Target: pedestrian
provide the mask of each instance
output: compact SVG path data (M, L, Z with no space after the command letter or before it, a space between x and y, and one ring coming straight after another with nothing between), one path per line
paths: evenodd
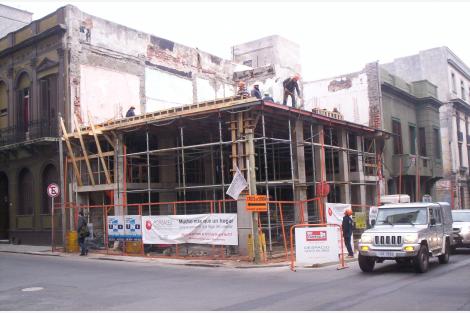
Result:
M292 107L296 107L295 91L299 97L299 100L301 100L299 88L298 83L299 78L300 80L300 75L297 74L292 77L288 78L287 79L283 81L284 93L283 101L283 105L287 105L287 99L289 95L291 97Z
M270 93L264 93L264 96L262 100L267 101L274 102L274 99L268 94Z
M126 115L126 117L130 117L135 116L135 111L134 113L135 107L133 106L131 106L127 112Z
M353 212L352 213L352 209L346 209L344 213L344 216L342 222L342 229L344 241L348 252L348 256L350 257L354 257L353 249L352 248L351 244L351 240L353 233L353 221L351 217Z
M80 211L79 214L77 229L78 237L78 241L80 248L80 256L83 256L88 254L88 250L86 246L86 237L90 236L86 219L85 219L83 211Z
M261 92L259 88L259 83L255 83L253 86L253 89L251 91L251 97L256 97L258 99L262 99Z

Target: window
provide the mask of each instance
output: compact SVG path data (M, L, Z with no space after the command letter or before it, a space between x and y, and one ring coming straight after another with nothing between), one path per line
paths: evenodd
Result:
M392 123L392 133L394 134L393 141L393 148L394 154L402 154L403 152L402 142L401 131L401 125L400 121L394 120L393 118Z
M463 81L459 82L461 83L461 96L463 100L466 100L466 96L464 83Z
M459 143L458 145L459 159L459 163L461 167L463 166L462 153L462 143Z
M252 67L252 60L245 60L244 62L243 60L243 65L245 65L251 67Z
M18 130L26 132L29 130L30 116L31 112L30 107L30 84L31 84L29 76L25 73L22 73L17 82L16 91L16 102L17 114L16 118Z
M465 200L464 202L465 195L465 191L464 187L460 187L460 208L463 209L465 208Z
M50 75L46 77L39 80L39 93L40 97L39 99L39 103L41 118L43 135L48 136L54 136L57 125L57 102L58 98L57 81L57 75Z
M437 159L441 159L441 148L440 137L440 133L439 129L435 128L433 130L434 142L434 158Z
M416 127L411 125L409 127L409 135L410 153L411 155L415 155L416 153Z
M430 219L435 219L435 223L437 224L441 224L442 222L441 213L440 208L434 207L436 208L429 208L429 211Z
M425 130L425 128L424 127L420 127L419 130L419 142L418 144L419 148L419 152L421 156L425 156L427 155L426 148Z
M18 215L33 215L33 195L34 197L33 188L33 178L31 173L28 169L24 168L19 174L18 193L18 207L17 209Z
M455 94L456 92L456 85L455 74L453 73L451 73L451 76L452 90Z
M5 83L4 82L0 82L0 128L6 128L8 125L7 119L8 109L8 98L7 87Z

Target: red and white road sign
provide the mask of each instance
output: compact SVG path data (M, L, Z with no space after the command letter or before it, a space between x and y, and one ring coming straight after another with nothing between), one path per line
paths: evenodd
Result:
M59 186L57 184L53 183L52 183L48 185L47 189L47 193L49 197L54 198L58 196L59 196L60 192Z

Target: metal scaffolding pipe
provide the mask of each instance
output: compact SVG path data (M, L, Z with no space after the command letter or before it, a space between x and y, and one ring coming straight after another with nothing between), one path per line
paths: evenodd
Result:
M263 141L264 159L265 179L266 191L266 195L269 200L270 197L269 191L268 176L267 153L266 144L265 120L264 112L262 112L262 125ZM269 251L271 255L272 253L272 245L271 226L271 222L269 206L267 212L268 221L268 225L269 247Z
M223 146L222 127L222 123L220 118L219 116L218 125L219 130L220 154L221 176L222 189L221 187L222 194L222 200L225 200L225 192L224 169L224 163L223 150ZM225 201L223 203L223 212L225 213L226 208L225 207Z
M183 200L186 201L186 173L185 168L184 149L184 136L183 127L180 127L180 132L181 148L181 152L182 170L182 175L183 191ZM186 205L184 205L184 214L186 214Z
M149 139L148 126L146 129L146 152L147 170L147 177L148 195L148 203L151 203L151 193L150 189L151 179L150 171L149 148ZM149 213L151 216L151 207L149 204Z
M314 149L313 134L313 126L314 125L310 124L310 135L311 145L312 163L312 179L314 188L313 189L313 195L316 196L316 174L315 155Z
M292 186L292 190L293 194L292 193L293 199L295 196L295 191L294 172L294 165L293 154L292 141L291 126L291 122L289 118L288 122L289 136L289 145L290 151L289 149L290 155L291 173Z

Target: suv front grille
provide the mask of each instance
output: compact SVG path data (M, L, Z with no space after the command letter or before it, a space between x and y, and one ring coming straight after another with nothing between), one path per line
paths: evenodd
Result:
M392 246L401 245L402 243L402 236L390 235L383 235L381 236L375 236L375 240L374 241L375 245L388 246Z

